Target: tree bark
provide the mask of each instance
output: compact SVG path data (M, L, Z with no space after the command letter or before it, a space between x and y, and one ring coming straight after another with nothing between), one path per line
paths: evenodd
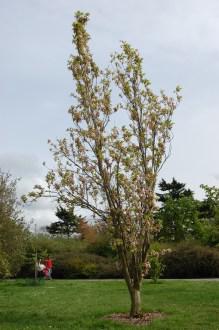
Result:
M139 316L141 312L141 298L140 289L137 289L133 288L130 294L131 296L131 304L130 317L139 317Z
M134 267L135 271L135 279L132 280L127 262L125 256L125 254L121 246L118 246L118 252L122 266L124 278L126 282L130 296L131 300L130 318L131 317L138 317L141 313L141 294L140 290L141 286L141 278L139 278L139 275L135 267L135 265L132 265L132 270Z
M35 256L35 269L34 267L35 271L35 283L37 283L38 275L38 268L37 270L38 258L37 251L36 249Z

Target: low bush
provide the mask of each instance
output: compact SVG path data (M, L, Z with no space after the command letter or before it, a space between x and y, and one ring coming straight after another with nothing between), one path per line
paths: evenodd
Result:
M79 253L66 252L59 254L53 254L53 270L52 277L59 279L79 279L118 278L122 277L120 269L117 262L110 258L103 257L93 254L89 254L84 252ZM28 278L34 277L34 262L28 257L21 270L18 275L19 278Z
M52 259L56 260L58 256L73 254L80 254L84 252L86 248L87 243L76 238L54 237L47 235L41 234L36 235L32 235L30 238L29 243L26 249L26 254L21 268L16 277L32 277L34 273L36 253L37 250L37 256L43 260L44 260L49 253Z
M163 277L168 278L204 278L219 277L219 251L213 248L206 247L189 242L182 242L174 247L170 253L168 253L162 257L162 261L165 266L163 274Z
M37 235L32 237L31 243L32 247L32 252L34 252L37 248L38 252L42 251L46 251L50 254L62 253L75 251L80 252L85 250L88 243L77 238L71 237L73 238L59 237L54 237L47 235L43 234L39 234Z
M114 249L110 243L110 238L106 235L98 235L96 241L92 242L87 246L86 251L89 253L95 254L103 257L107 257L114 258L117 256L117 252L115 248Z
M89 278L118 278L122 277L121 270L117 263L116 252L111 246L109 237L106 235L97 235L95 242L88 242L75 238L68 239L59 237L54 238L47 235L38 235L33 237L26 252L26 257L22 267L16 277L34 277L34 260L36 248L39 257L43 259L45 254L49 253L54 262L53 277L62 279ZM163 270L162 277L169 278L194 278L219 277L219 249L204 246L197 242L191 241L184 242L178 243L165 243L154 242L151 249L160 252L164 249L170 248L171 252L161 256L160 263L164 265ZM10 270L7 260L3 254L0 254L0 278L12 276ZM152 277L153 266L147 277ZM155 268L156 272L161 270Z
M56 278L74 279L75 278L116 278L121 277L121 271L117 265L112 259L99 256L92 254L84 253L78 254L74 254L70 253L72 254L57 255L54 262L53 277Z

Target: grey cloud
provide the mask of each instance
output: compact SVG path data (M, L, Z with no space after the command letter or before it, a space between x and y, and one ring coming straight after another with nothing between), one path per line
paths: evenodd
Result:
M4 154L0 156L0 167L2 171L11 173L14 178L21 178L17 183L17 194L18 198L22 195L32 191L35 184L40 184L44 185L43 174L44 174L43 167L40 163L38 158L34 155L20 154ZM30 203L23 205L23 210L26 222L29 223L33 220L40 225L44 225L56 220L55 211L56 205L54 201L48 198L38 200L37 202Z
M27 223L31 224L31 228L34 228L35 223L36 224L38 230L41 226L45 226L51 223L52 222L57 221L57 217L55 215L55 208L54 210L50 208L51 209L45 210L43 210L39 208L38 210L26 210L25 213L25 218L27 222Z
M4 171L9 171L14 176L19 177L23 177L25 176L26 178L41 174L42 173L42 169L40 165L39 159L34 155L26 154L12 153L14 154L3 153L5 154L0 154L0 168Z

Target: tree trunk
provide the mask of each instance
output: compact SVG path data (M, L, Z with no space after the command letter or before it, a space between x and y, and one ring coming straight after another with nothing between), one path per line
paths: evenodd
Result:
M135 274L135 280L132 281L130 274L128 264L123 250L120 245L118 248L118 252L120 259L122 263L122 267L124 278L126 282L130 295L131 300L131 304L130 317L138 317L141 313L141 296L140 292L141 284L141 277L139 276L139 272L137 272L136 267L135 265L132 265L132 270L133 268L135 269L137 274Z
M35 269L34 267L35 271L35 283L37 283L38 276L38 272L37 265L38 261L37 250L35 253Z
M141 300L140 289L137 289L133 288L130 294L131 296L131 304L130 317L139 317L139 316L141 312Z

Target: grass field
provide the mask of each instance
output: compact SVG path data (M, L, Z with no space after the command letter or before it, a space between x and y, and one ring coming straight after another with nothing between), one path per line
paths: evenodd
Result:
M0 330L15 329L54 329L97 330L130 329L165 330L170 329L181 330L185 329L214 330L219 329L219 282L197 281L163 281L159 284L155 285L145 281L142 290L143 311L161 311L165 313L167 318L154 320L149 326L140 327L136 327L118 324L103 319L104 316L117 312L129 311L129 298L125 284L121 281L100 281L58 280L48 281L44 285L36 286L32 286L23 280L15 281L0 281Z

